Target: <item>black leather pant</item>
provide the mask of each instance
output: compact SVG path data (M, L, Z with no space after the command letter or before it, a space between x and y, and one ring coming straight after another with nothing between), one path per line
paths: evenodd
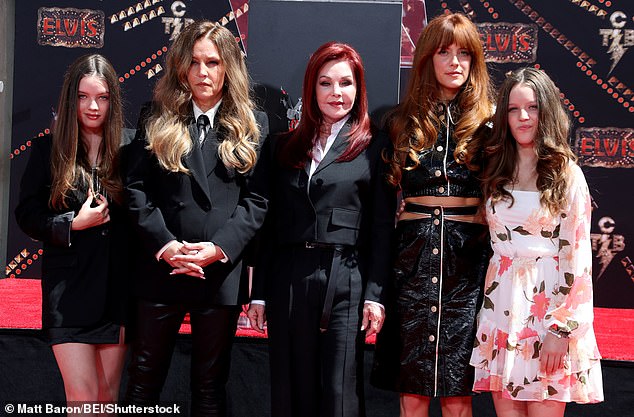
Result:
M139 299L137 309L136 328L129 371L129 378L125 400L125 404L148 405L157 404L167 375L178 331L186 313L190 312L192 334L191 381L192 398L191 416L226 416L226 385L229 374L232 341L236 330L239 308L235 306L205 306L181 304L163 304Z

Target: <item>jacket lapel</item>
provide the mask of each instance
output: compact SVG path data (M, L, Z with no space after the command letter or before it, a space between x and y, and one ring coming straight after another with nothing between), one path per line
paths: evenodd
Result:
M211 202L210 193L206 176L205 165L202 152L197 139L197 132L196 123L191 123L188 128L190 137L192 141L192 150L185 158L184 162L186 166L190 171L195 181L198 185L210 204Z
M349 132L350 128L350 124L346 123L341 129L336 138L333 144L317 167L313 175L315 175L327 167L334 162L342 155L346 148L348 144L347 140L348 138L347 136Z
M205 169L206 176L209 176L214 170L218 162L219 156L217 155L218 147L218 137L216 129L209 129L209 130L204 140L203 145L201 148Z

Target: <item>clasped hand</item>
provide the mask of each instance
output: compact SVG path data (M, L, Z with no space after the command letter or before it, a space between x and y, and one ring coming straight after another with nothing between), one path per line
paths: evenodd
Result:
M108 202L104 196L100 194L94 195L92 191L89 188L87 198L81 207L79 211L72 221L71 230L82 230L101 225L110 221ZM96 205L92 207L93 201Z
M181 242L176 241L165 250L161 257L171 266L174 268L169 274L174 275L183 274L202 279L205 279L204 270L203 268L222 258L222 251L215 246L205 242L191 243L185 241Z

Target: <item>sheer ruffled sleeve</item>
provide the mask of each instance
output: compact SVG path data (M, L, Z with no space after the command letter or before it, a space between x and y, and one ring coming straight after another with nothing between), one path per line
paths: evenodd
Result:
M544 320L545 329L556 328L562 331L570 333L570 344L569 349L578 361L573 361L574 367L585 368L589 365L588 361L600 358L593 329L592 254L590 236L591 212L591 202L588 187L582 171L577 165L571 164L569 168L571 172L567 208L561 215L558 256L559 260L559 279L553 291L554 296Z
M559 235L559 279L554 291L555 297L548 312L545 317L546 328L555 326L563 331L572 332L582 331L585 324L591 324L593 319L592 280L591 272L592 262L590 235L591 207L588 188L583 174L578 166L574 165L571 168L571 178L568 195L568 207L561 215Z

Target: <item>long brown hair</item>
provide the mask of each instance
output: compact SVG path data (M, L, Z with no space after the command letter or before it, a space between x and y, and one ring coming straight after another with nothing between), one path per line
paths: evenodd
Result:
M476 26L463 14L456 13L442 15L435 18L425 27L417 41L412 71L405 99L389 117L388 129L394 146L394 154L389 158L390 168L388 179L393 185L399 185L402 175L402 169L414 169L418 164L418 154L421 150L431 147L436 140L441 123L436 113L438 104L442 102L441 89L434 72L433 57L439 48L445 48L455 43L462 48L467 49L471 56L470 72L468 78L455 99L457 109L459 116L454 134L457 144L455 155L456 160L470 166L474 154L479 147L478 139L473 135L482 122L492 114L492 97L489 75L486 66L482 44Z
M52 129L53 133L51 160L51 173L52 183L49 203L52 208L60 210L68 207L67 202L69 191L77 189L78 182L88 183L91 166L88 156L88 147L80 137L78 117L78 90L81 79L87 76L97 76L106 83L109 93L109 109L104 122L100 150L101 160L99 169L101 181L109 197L120 203L122 199L122 183L119 171L119 152L123 122L120 86L115 70L109 61L100 54L84 55L74 61L67 69L60 95L57 110L57 116Z
M187 125L193 113L191 105L192 93L187 81L187 74L192 62L194 44L200 39L207 38L215 44L225 69L225 75L221 105L218 114L218 127L224 131L223 140L219 146L218 153L224 165L235 169L242 174L248 171L255 165L257 157L256 149L260 139L260 134L253 111L254 105L251 99L251 88L243 56L232 32L217 23L209 21L198 21L190 24L181 32L171 46L167 54L165 75L158 81L154 91L154 99L159 105L156 112L152 115L147 125L148 148L153 151L162 167L168 171L188 173L187 169L182 162L182 158L192 150L192 144Z
M505 187L513 183L518 160L517 145L509 129L508 117L509 97L511 90L517 85L522 84L532 89L535 93L539 111L537 136L535 140L535 151L537 155L537 187L540 193L540 201L542 206L550 210L553 215L562 211L566 204L566 191L569 180L568 163L577 160L568 143L570 120L561 102L558 88L544 71L529 67L516 70L508 75L500 88L496 111L493 122L493 129L489 138L485 144L485 166L482 179L483 190L485 198L491 198L493 204L505 199L513 204L513 197Z
M353 159L366 148L371 138L371 124L368 112L368 107L364 68L361 58L357 51L348 44L337 42L329 42L320 46L311 56L307 65L303 83L301 120L298 127L289 135L280 152L282 164L296 168L302 168L311 155L312 149L323 120L316 98L316 88L319 72L324 65L331 61L344 60L348 62L353 72L357 89L355 101L350 113L351 128L348 134L347 141L348 145L337 161L349 161Z

